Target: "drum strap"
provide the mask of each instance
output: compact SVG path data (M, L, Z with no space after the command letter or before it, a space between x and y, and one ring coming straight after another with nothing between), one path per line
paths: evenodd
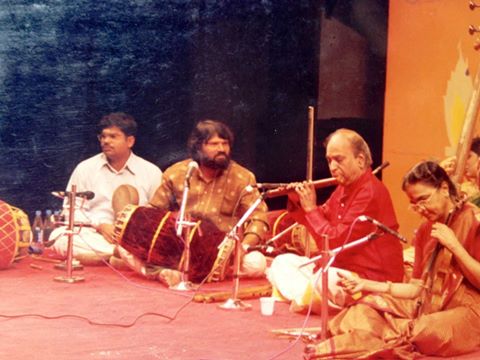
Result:
M272 231L272 235L275 236L277 234L277 230L280 223L287 214L288 216L288 211L284 211L286 212L281 213L275 221L273 227Z
M165 223L170 215L171 215L171 211L167 211L169 212L166 212L159 224L156 230L152 241L149 249L147 258L147 262L150 262L152 253L154 249L155 245L156 242L160 233L163 228Z

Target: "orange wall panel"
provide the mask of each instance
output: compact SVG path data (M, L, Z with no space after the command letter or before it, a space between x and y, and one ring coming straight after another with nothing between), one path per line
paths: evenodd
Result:
M383 159L391 162L391 166L383 173L383 179L391 192L400 222L400 231L410 239L419 223L419 216L408 211L408 201L401 189L401 181L404 174L417 162L427 159L442 159L449 155L454 154L463 123L465 112L472 90L473 79L478 67L480 53L473 48L480 36L468 34L469 25L480 25L480 9L470 10L468 0L391 0L390 5L388 40Z

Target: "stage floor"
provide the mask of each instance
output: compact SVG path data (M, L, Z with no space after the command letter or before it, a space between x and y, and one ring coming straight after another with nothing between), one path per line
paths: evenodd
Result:
M124 271L120 273L105 266L85 267L83 271L73 271L74 276L83 276L85 281L71 284L54 281L54 277L66 275L66 271L53 268L55 264L27 258L0 272L3 300L0 305L0 316L3 330L0 345L0 358L5 359L240 359L270 359L286 349L287 354L277 357L281 359L299 359L304 349L301 340L290 349L291 341L272 334L271 330L280 328L301 327L305 320L304 316L289 313L287 304L277 302L274 315L268 317L260 315L258 299L244 301L252 306L251 311L222 310L214 303L200 303L191 301L193 293L172 291L157 282L146 280L130 272ZM229 281L218 284L208 284L204 289L230 291L233 284ZM250 281L240 281L241 287L264 285L266 281ZM312 317L309 326L319 326L320 317Z
M0 308L0 320L2 324L2 340L0 344L0 359L7 359L156 359L208 360L265 359L302 359L304 343L273 334L271 330L302 327L306 320L304 315L290 313L286 303L276 303L274 316L264 316L260 314L258 299L244 300L253 307L250 311L221 310L216 303L200 303L191 301L193 293L172 291L157 282L146 280L130 272L120 272L105 266L86 267L81 271L74 271L74 276L84 276L84 281L72 284L54 281L54 277L66 275L66 271L53 268L55 264L26 257L0 273L2 297ZM229 291L233 288L231 280L217 284L209 284L203 289L210 291ZM241 287L259 287L267 283L263 280L241 280ZM306 327L319 327L322 319L314 314L307 320ZM480 359L480 352L459 357L455 359Z

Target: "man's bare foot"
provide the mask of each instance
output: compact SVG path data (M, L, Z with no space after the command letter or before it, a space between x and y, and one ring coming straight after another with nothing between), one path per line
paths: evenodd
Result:
M171 269L162 269L158 275L158 280L163 283L169 287L172 287L181 282L182 276L181 272Z
M132 270L128 264L119 256L112 255L109 259L109 264L114 268L118 270L123 270L130 271Z

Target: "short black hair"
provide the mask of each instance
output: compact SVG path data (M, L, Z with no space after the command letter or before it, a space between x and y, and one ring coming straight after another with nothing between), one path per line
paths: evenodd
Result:
M137 124L133 116L122 112L114 112L116 113L111 113L102 117L97 127L97 133L100 134L104 129L109 128L114 126L119 128L126 136L135 136L137 132Z

